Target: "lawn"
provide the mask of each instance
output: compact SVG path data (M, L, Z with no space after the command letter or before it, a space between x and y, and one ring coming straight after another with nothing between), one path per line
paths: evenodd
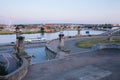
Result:
M81 48L91 48L94 44L105 43L118 44L120 44L120 38L116 38L112 40L114 41L107 41L109 40L102 38L104 39L96 39L90 40L80 41L76 43L76 47L77 46Z

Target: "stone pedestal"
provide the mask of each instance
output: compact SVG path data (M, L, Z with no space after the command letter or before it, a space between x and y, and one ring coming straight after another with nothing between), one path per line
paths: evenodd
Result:
M113 41L112 34L109 34L108 37L108 41Z
M21 31L20 33L20 28L18 27L14 28L16 29L15 34L16 32L16 42L15 49L15 53L18 53L18 36L19 38Z
M59 46L58 44L59 49L65 48L64 47L64 35L65 34L61 33L59 35Z
M24 37L23 36L19 36L18 39L18 55L25 58L28 62L28 66L29 65L31 60L31 56L30 56L25 52L24 43Z
M24 55L25 54L24 47L24 37L23 36L19 36L18 39L18 52L20 56Z
M79 25L77 29L78 31L78 36L80 36L80 30L81 30Z

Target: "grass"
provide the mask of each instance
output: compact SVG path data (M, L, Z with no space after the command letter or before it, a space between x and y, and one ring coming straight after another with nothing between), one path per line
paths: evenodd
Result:
M8 74L8 71L6 71L6 67L4 66L4 62L1 62L0 60L0 76L3 76Z
M9 34L14 34L14 32L10 31L0 31L0 35Z
M102 38L104 39L98 39L90 40L80 41L76 43L76 47L77 46L81 48L91 48L94 44L105 43L118 44L120 44L120 38L116 38L112 40L114 41L107 41L109 40Z
M15 33L14 31L0 31L0 35L12 34L16 34ZM21 33L25 34L29 34L40 33L39 31L26 31Z
M26 31L21 33L25 34L31 34L40 33L40 31Z
M15 32L13 31L0 31L0 35L4 35L11 34L15 34ZM30 34L41 33L40 31L23 31L22 34ZM51 33L56 33L54 32L50 32ZM48 33L48 32L44 32L44 33Z

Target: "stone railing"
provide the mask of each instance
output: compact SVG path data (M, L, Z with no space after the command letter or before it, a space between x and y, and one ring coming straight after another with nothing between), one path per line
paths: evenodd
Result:
M55 59L56 55L57 57L57 52L52 49L51 50L50 44L53 43L53 42L58 40L59 39L56 39L49 41L46 46L46 57L48 60Z
M24 58L22 58L22 64L20 68L19 68L15 71L9 74L4 76L0 76L0 80L21 80L26 74L28 70L28 61Z
M55 58L57 54L57 52L56 52L51 49L49 48L51 47L46 46L46 57L48 60L55 59Z
M120 44L95 44L94 46L93 44L92 50L105 49L111 48L120 49Z

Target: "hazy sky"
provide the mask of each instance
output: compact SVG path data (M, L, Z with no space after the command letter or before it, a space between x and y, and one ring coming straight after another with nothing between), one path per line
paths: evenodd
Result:
M13 24L14 23L92 23L120 23L120 0L0 0L0 23L11 20Z

